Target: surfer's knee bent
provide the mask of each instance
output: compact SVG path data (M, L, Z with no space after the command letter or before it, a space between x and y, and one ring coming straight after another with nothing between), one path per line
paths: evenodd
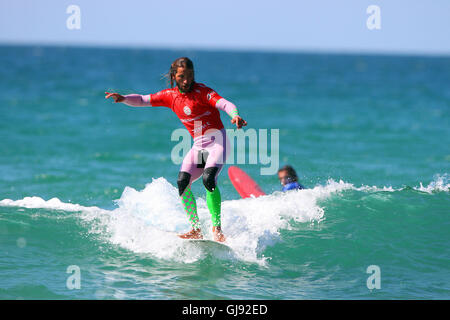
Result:
M177 183L180 197L182 195L189 184L191 176L192 175L187 172L180 171L178 176Z
M218 171L219 168L217 167L208 167L210 168L206 168L203 173L203 183L206 189L211 192L216 188L216 175Z

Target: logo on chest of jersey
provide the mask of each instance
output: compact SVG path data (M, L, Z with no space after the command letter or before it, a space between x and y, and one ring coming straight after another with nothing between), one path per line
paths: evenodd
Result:
M185 123L194 121L199 119L203 117L203 116L207 116L211 114L211 112L209 111L207 111L203 113L198 116L191 118L185 119L181 119L180 118L181 122Z
M192 113L190 108L186 105L183 109L184 113L189 116L190 114L191 116L191 112Z

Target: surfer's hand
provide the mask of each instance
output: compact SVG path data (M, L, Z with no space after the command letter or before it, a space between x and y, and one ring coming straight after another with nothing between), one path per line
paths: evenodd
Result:
M125 101L125 97L117 93L113 93L105 92L106 96L105 95L105 99L107 99L111 97L113 98L115 103L118 103L123 101L124 99Z
M231 121L231 123L235 123L238 129L242 128L242 127L247 125L247 122L239 116L235 116Z

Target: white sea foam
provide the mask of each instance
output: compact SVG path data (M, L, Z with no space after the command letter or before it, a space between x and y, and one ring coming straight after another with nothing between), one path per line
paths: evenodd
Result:
M148 254L157 258L188 263L201 259L211 252L202 247L178 238L176 234L190 230L190 226L180 202L177 189L163 178L158 178L147 184L143 190L139 191L129 187L125 188L120 198L116 200L117 208L113 210L106 210L95 207L85 207L81 205L61 202L57 197L47 200L37 197L29 197L15 201L8 199L0 201L0 206L16 206L28 208L41 208L80 212L80 217L89 227L89 231L98 234L101 239L133 252ZM363 186L357 187L350 183L329 179L325 185L319 185L314 188L283 193L279 192L257 198L222 201L222 226L227 239L227 243L231 250L217 253L217 257L224 257L263 264L267 263L263 253L266 247L280 241L280 231L292 228L295 222L306 223L320 223L325 217L324 211L320 206L320 201L335 193L347 190L354 190L364 192L392 192L404 190L390 187ZM198 212L205 238L212 239L210 215L205 200L197 196ZM448 176L438 176L426 187L422 186L413 189L430 193L436 191L449 191Z
M49 200L45 200L39 197L34 196L30 197L26 197L20 200L16 200L6 199L0 201L0 206L11 206L29 208L42 208L47 209L60 210L72 212L85 211L101 211L102 209L95 207L86 207L78 204L66 203L62 202L57 198L53 198Z
M137 253L148 253L159 258L187 262L195 261L204 257L207 252L200 247L196 246L177 237L176 233L188 231L190 227L180 202L177 189L163 178L157 178L147 185L141 192L127 186L117 202L118 208L106 214L88 212L83 215L83 219L90 220L98 220L110 242ZM311 189L283 193L279 192L258 198L222 201L222 226L227 239L227 244L232 250L232 257L242 260L264 264L266 259L261 254L265 247L279 241L279 232L283 229L291 228L293 221L300 222L319 222L324 219L324 211L316 202L334 192L352 188L350 184L330 180L326 186L317 186ZM205 238L212 239L210 215L204 198L197 197L198 212Z
M449 179L450 181L448 174L445 174L441 175L435 175L434 180L431 182L425 187L423 186L422 182L421 182L419 187L415 187L414 189L420 191L429 193L438 192L449 192L450 190L450 186Z

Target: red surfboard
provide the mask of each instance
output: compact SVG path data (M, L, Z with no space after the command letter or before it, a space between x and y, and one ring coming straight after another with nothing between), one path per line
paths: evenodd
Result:
M260 187L248 174L238 167L234 166L230 166L228 169L228 174L231 181L236 190L242 198L258 197L266 194L264 192Z

